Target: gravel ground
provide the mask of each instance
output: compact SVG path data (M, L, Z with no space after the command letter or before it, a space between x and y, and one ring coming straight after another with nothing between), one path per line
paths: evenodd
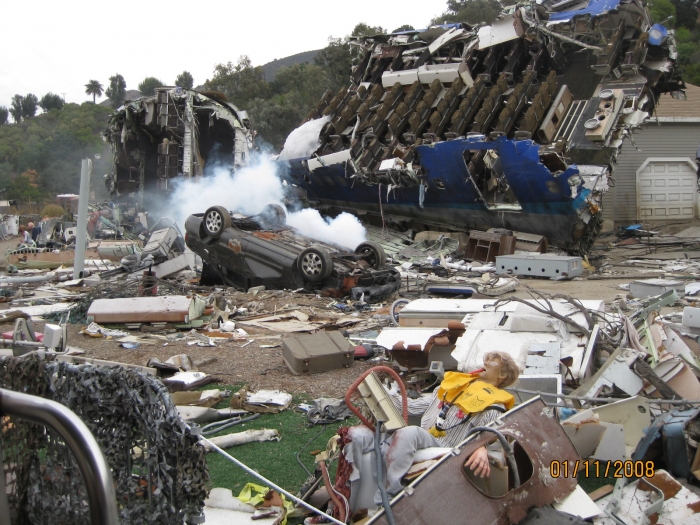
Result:
M154 345L142 345L136 350L123 349L118 342L104 338L92 338L80 333L83 325L69 325L69 345L85 350L87 357L140 365L145 365L152 357L164 361L175 355L186 353L196 362L211 358L216 360L200 367L202 371L212 375L222 384L247 384L251 390L278 389L294 394L303 394L313 397L342 397L355 379L371 365L357 360L351 368L304 376L295 376L287 368L282 358L282 347L266 348L260 346L280 345L283 334L256 327L244 327L254 342L235 340L218 342L216 347L188 346L185 341L172 341L165 345L161 342ZM224 292L230 305L247 308L249 316L266 314L271 315L282 310L288 311L296 309L310 316L329 318L349 315L329 306L333 299L281 291L264 291L259 294L236 292L230 289ZM618 277L607 280L589 280L583 277L570 281L552 281L544 279L522 279L523 283L535 289L550 293L563 293L581 299L600 299L610 302L623 292L617 286L629 282L641 270L637 268L617 267ZM598 265L604 260L616 264L636 255L646 252L645 248L611 248L606 246L612 239L600 239L598 243ZM378 327L373 315L389 313L387 307L382 310L359 314L363 324L354 326L353 330ZM521 286L513 295L517 297L530 298L530 293ZM13 324L0 325L3 332L12 331ZM689 222L674 224L675 229L691 226ZM37 323L37 333L42 331L44 323ZM8 303L1 303L0 309L9 309ZM35 286L28 285L21 287L30 290ZM15 240L3 244L17 244ZM133 335L143 335L137 331Z
M84 325L68 325L68 345L85 351L84 356L94 358L144 366L150 359L157 358L162 362L175 355L188 354L194 362L215 358L213 362L200 366L200 370L214 376L220 384L228 385L245 383L251 390L268 389L277 389L294 394L304 394L313 398L324 397L343 397L347 389L361 373L372 365L356 359L352 367L317 374L297 376L291 373L282 359L281 339L287 335L256 327L243 327L249 335L245 340L216 341L217 347L202 347L187 344L185 340L158 342L154 345L141 344L139 348L132 350L124 348L114 339L94 338L81 333ZM321 317L339 317L348 314L339 314L337 309L326 308L332 299L278 292L264 292L259 296L235 292L227 292L227 299L237 306L247 307L250 315L271 314L280 309L296 309L309 315ZM377 325L370 317L378 312L359 315L366 321L357 326ZM2 332L13 331L14 322L0 325ZM44 323L35 322L35 332L42 332ZM138 331L131 331L132 336L149 335ZM167 331L173 333L178 332L171 326ZM260 348L272 345L280 345L273 348ZM166 335L165 331L156 334Z

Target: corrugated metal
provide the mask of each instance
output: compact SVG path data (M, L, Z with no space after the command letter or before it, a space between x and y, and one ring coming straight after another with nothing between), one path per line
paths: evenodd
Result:
M700 142L700 123L661 123L657 125L655 119L650 119L641 132L637 133L633 137L639 151L632 145L628 138L624 143L614 173L615 185L603 198L603 218L621 222L634 221L638 220L636 206L636 171L648 157L686 157L694 160L696 151Z

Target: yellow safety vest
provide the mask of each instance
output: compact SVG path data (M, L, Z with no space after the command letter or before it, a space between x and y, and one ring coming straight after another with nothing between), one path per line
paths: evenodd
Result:
M479 376L457 372L447 372L437 392L438 399L459 407L462 411L472 414L480 412L495 404L503 404L508 411L514 404L514 397L509 393L486 382L479 380Z

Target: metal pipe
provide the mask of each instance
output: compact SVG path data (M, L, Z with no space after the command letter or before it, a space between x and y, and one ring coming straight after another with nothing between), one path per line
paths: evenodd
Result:
M96 440L86 425L74 412L57 402L0 388L0 413L46 426L60 435L74 455L85 483L89 503L91 523L102 525L119 525L116 496L111 470Z
M84 267L85 257L85 247L87 240L87 219L89 195L90 183L90 177L92 170L92 163L90 159L83 159L81 167L80 195L79 200L77 228L74 263L73 279L77 279L81 278Z
M279 493L284 495L296 503L338 525L346 525L346 524L325 513L293 495L266 478L256 471L248 467L244 464L213 443L205 437L200 435L199 439L241 468L247 473L263 482Z
M202 435L206 436L215 434L233 426L257 419L262 414L258 413L245 418L241 419L240 415L221 421L211 423L201 427Z

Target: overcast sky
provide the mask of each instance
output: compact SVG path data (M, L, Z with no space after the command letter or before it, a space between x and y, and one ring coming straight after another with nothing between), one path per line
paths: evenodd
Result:
M84 85L91 79L99 80L107 88L109 76L121 73L127 82L127 89L135 89L146 76L154 76L170 85L183 70L191 72L197 86L210 77L216 64L231 61L235 63L241 55L248 55L256 66L300 52L326 47L328 36L338 37L347 36L359 22L392 30L404 24L410 24L417 28L425 27L431 19L445 11L447 0L424 1L410 0L352 0L348 1L318 0L185 1L121 0L107 2L99 0L24 0L4 3L2 11L4 22L0 37L0 106L9 106L12 95L33 93L40 98L49 91L64 95L66 101L79 103L92 98L85 95Z

